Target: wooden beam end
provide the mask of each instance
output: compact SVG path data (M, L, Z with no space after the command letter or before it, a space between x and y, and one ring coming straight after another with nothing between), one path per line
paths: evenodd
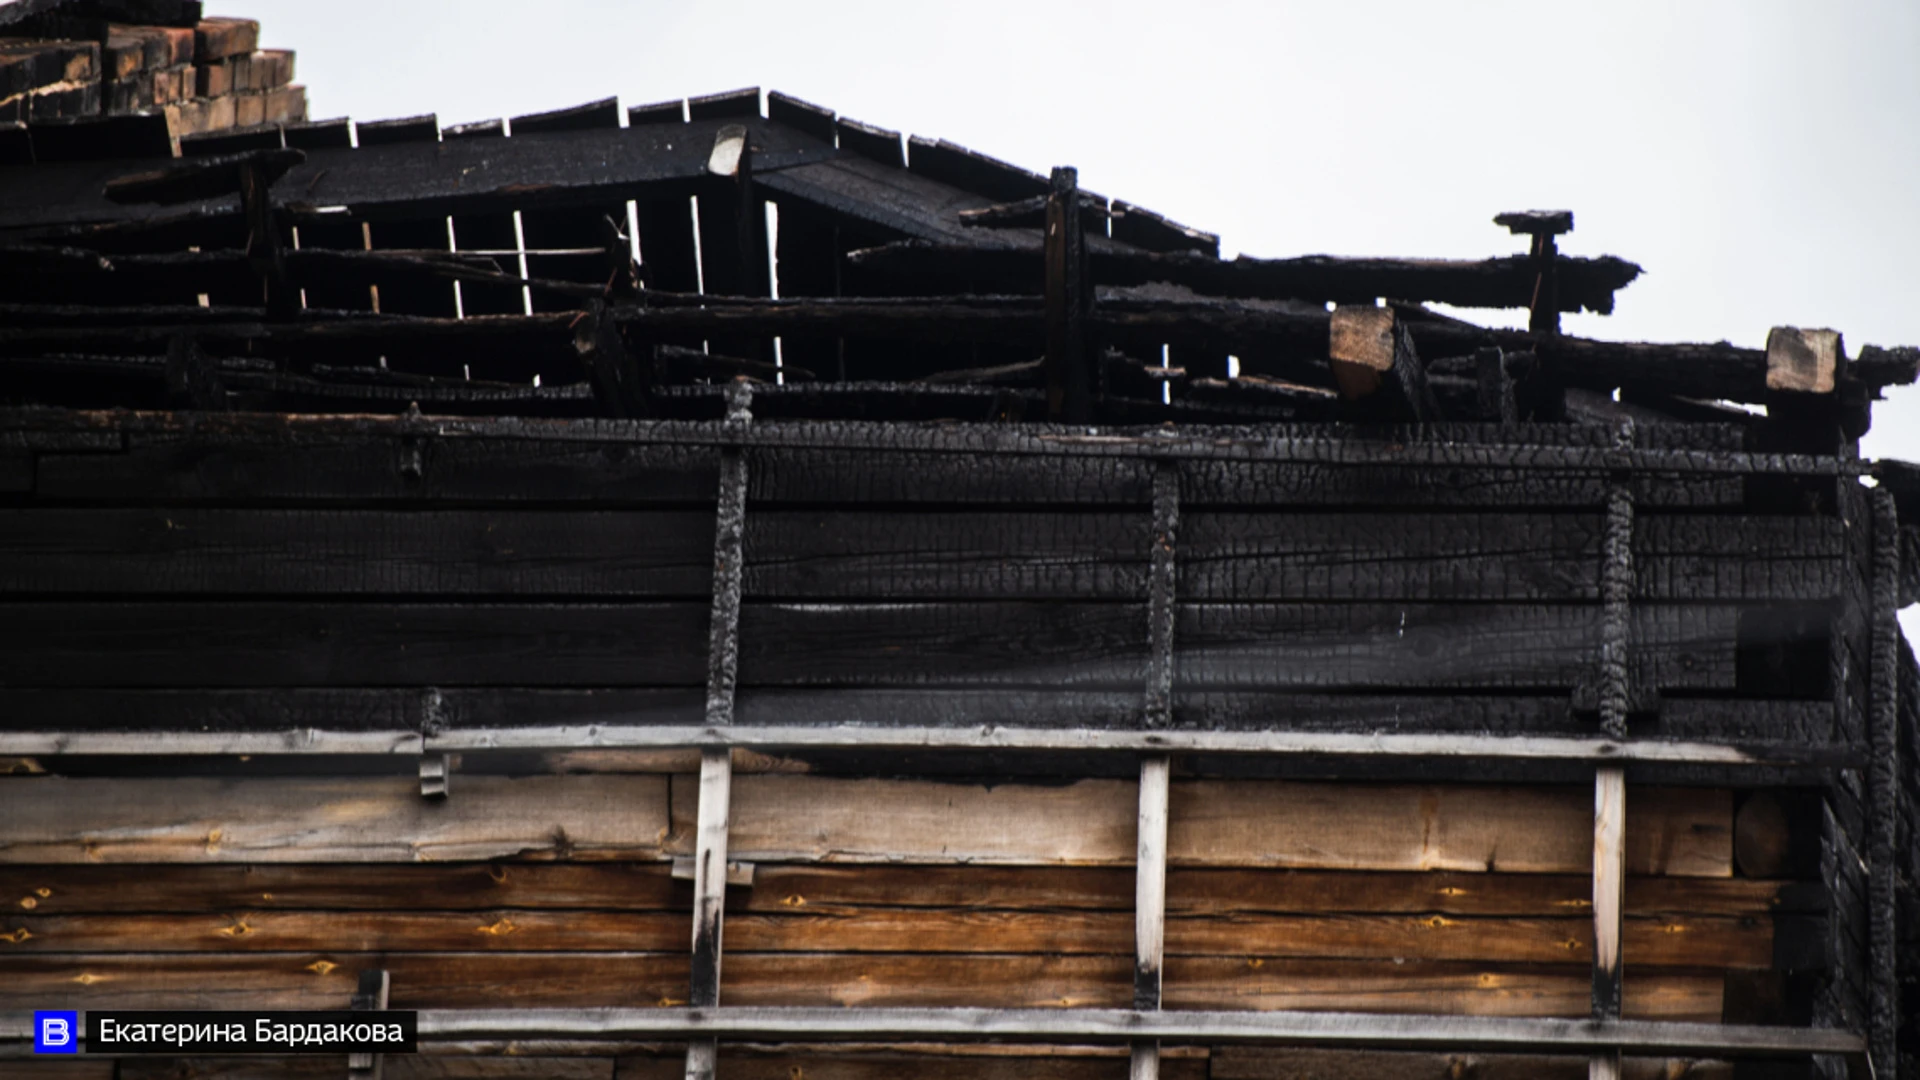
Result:
M1340 306L1331 314L1329 334L1329 362L1334 379L1343 397L1352 400L1371 396L1394 365L1396 317L1392 309L1368 306Z
M1841 333L1828 329L1804 329L1792 327L1776 327L1769 331L1766 350L1767 367L1766 384L1768 390L1823 394L1835 391L1845 359Z

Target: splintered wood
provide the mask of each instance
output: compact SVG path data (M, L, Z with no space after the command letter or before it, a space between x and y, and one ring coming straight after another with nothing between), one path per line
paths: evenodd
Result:
M106 25L101 41L0 36L0 121L40 121L164 111L173 137L306 119L305 88L294 84L294 54L287 50L258 50L259 23L243 18L206 18L195 26Z

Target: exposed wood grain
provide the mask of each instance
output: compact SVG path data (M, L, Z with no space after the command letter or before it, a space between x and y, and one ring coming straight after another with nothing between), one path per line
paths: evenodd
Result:
M1603 766L1596 771L1593 823L1593 867L1592 942L1593 1016L1602 1020L1618 1018L1621 998L1623 954L1628 944L1623 933L1622 914L1627 860L1625 834L1627 812L1625 770L1619 767ZM1636 965L1646 962L1637 948L1633 950ZM1638 810L1638 792L1633 809Z
M15 911L0 918L0 957L123 952L168 953L381 952L385 951L550 952L672 951L684 945L689 921L684 910L640 913L492 911L315 912L242 910L214 915L32 915ZM1573 964L1593 959L1591 921L1576 917L1453 917L1438 915L1239 915L1174 917L1164 924L1164 955L1312 959L1454 960L1530 964ZM729 912L725 930L730 953L1021 953L1075 955L1125 955L1134 950L1129 917L1123 912L1065 912L837 906L816 903L782 913ZM1773 964L1775 924L1770 917L1669 917L1627 919L1623 938L1637 970L1648 968L1767 968Z
M447 1055L386 1055L382 1062L384 1080L616 1080L616 1060L611 1057L466 1057ZM345 1075L345 1056L320 1056L293 1058L130 1058L120 1061L119 1080L335 1080Z
M56 916L125 913L338 912L495 912L626 911L687 913L691 893L672 879L664 862L495 862L424 865L365 863L100 866L0 864L0 907L8 916ZM1591 874L1491 874L1449 871L1371 872L1175 867L1168 874L1168 908L1174 918L1250 914L1363 913L1470 917L1507 916L1580 918L1591 909ZM906 909L1131 912L1135 877L1128 867L876 865L847 866L759 864L753 888L728 897L736 914L776 914L877 906ZM1634 876L1627 881L1624 913L1629 917L1696 916L1749 919L1774 913L1821 913L1827 904L1819 884L1749 879Z
M392 1008L492 1008L685 1003L685 954L489 954L408 952L375 954L117 955L22 957L7 961L8 978L0 986L0 1007L18 1010L57 999L79 1008L342 1008L354 992L355 970L381 966L393 975ZM1591 985L1585 968L1437 963L1171 958L1166 986L1169 1009L1291 1009L1519 1016L1584 1016ZM1127 955L1060 957L979 954L738 954L730 956L726 993L734 1005L885 1005L907 1007L1124 1007L1131 999L1131 958ZM1628 982L1625 1015L1637 1018L1719 1020L1722 983L1718 974L1654 973Z
M1589 793L1565 788L1379 785L1256 781L1181 781L1172 785L1168 858L1176 865L1568 873L1591 869ZM757 775L738 777L734 788L733 855L739 859L845 862L1126 863L1135 857L1136 792L1130 782L1088 781L1053 787ZM1725 878L1731 874L1731 797L1726 791L1649 788L1627 834L1629 872ZM694 789L676 779L673 790L675 833L683 837L694 818ZM1289 823L1277 834L1273 822Z
M413 778L370 777L347 780L288 778L265 780L0 778L0 861L44 863L147 863L367 861L398 862L461 860L518 855L582 858L645 858L659 853L667 829L665 777L605 774L588 776L527 778L465 777L452 800L424 800Z
M1328 365L1343 397L1390 421L1421 423L1441 419L1439 406L1428 383L1426 370L1415 350L1410 333L1392 308L1343 305L1332 312L1329 322Z
M1137 825L1135 911L1133 940L1135 960L1135 1008L1154 1009L1160 1008L1164 958L1167 944L1166 908L1167 842L1170 776L1169 758L1156 755L1141 759Z
M1383 1076L1404 1080L1538 1080L1587 1080L1588 1058L1573 1056L1546 1057L1471 1053L1428 1054L1300 1048L1220 1047L1211 1054L1209 1075L1214 1080L1377 1080ZM1625 1080L1734 1080L1733 1064L1710 1060L1633 1058L1626 1060Z
M1766 386L1768 390L1820 394L1832 393L1837 386L1845 360L1841 335L1834 330L1776 327L1769 331L1766 349Z
M691 1003L700 1006L718 1005L721 985L722 945L730 823L731 758L725 751L708 750L702 754L695 828L693 919L692 924L692 984Z

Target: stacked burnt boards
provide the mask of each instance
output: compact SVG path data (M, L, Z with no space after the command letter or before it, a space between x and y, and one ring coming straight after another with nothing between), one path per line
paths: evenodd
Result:
M207 414L143 414L13 413L0 521L0 692L9 726L28 730L379 729L702 720L720 449L612 425ZM0 1006L340 1007L363 970L387 970L395 1008L684 1003L690 890L669 868L692 848L696 759L683 754L468 755L447 802L430 802L390 762L76 761L4 781ZM1174 727L1592 734L1607 470L1532 467L1529 456L1617 447L1615 424L1518 422L1392 430L1275 425L1218 434L1248 441L1345 435L1351 445L1483 445L1487 453L1428 467L1361 452L1312 464L1195 453L1177 465ZM1147 674L1154 467L1147 455L1056 453L1030 442L824 422L780 445L750 446L737 723L1137 726ZM1592 793L1579 772L1480 770L1477 784L1436 762L1386 770L1196 759L1180 761L1171 806L1166 1006L1581 1016L1589 1011ZM755 870L728 898L723 1004L1126 1005L1132 1001L1133 762L1121 759L817 754L738 755L730 851ZM1853 479L1636 473L1629 665L1634 736L1864 745L1868 513ZM1865 816L1860 786L1781 770L1755 789L1710 772L1636 772L1629 787L1625 1013L1636 1017L1866 1026ZM621 228L636 220L647 286L755 294L750 257L725 279L726 217L702 195L697 272L691 209L684 196L519 212L529 278L619 288ZM1638 416L1632 447L1713 454L1783 446L1837 458L1843 434L1614 409L1594 399L1568 409L1577 418ZM799 335L781 342L788 363L861 375L864 365L993 366L977 349ZM782 206L782 290L829 290L860 225ZM445 243L447 215L388 221L347 214L338 248L413 251ZM1282 1076L1299 1063L1284 1053L1174 1048L1165 1067L1182 1076ZM409 277L365 288L365 306L444 316L455 289ZM1036 1060L954 1053L912 1067L939 1075L1034 1075ZM507 246L512 214L454 213L451 234ZM435 140L426 121L361 126L360 144ZM458 303L526 300L518 281L461 281ZM381 343L394 367L488 356ZM821 1051L843 1068L900 1068L899 1051ZM677 1071L678 1056L630 1048L620 1075ZM1115 1058L1048 1058L1058 1076L1112 1075ZM743 1064L814 1068L800 1051L740 1048ZM528 1075L610 1075L612 1062L527 1063ZM612 126L618 115L590 106L556 122ZM345 133L317 124L275 136L289 145ZM579 306L583 293L534 289L535 305ZM766 356L757 338L728 351L744 369Z
M184 17L175 25L140 25L97 18L46 16L0 25L0 121L41 123L146 113L164 119L172 136L306 120L305 88L293 85L294 53L286 50L258 50L259 23L249 19Z

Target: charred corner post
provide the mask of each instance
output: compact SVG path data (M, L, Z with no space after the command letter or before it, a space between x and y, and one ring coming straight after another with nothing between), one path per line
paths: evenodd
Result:
M628 1077L789 1074L1256 1080L1309 1076L1756 1077L1914 1074L1914 817L1919 676L1894 618L1920 591L1920 471L1857 455L1882 389L1913 382L1920 353L1799 326L1727 328L1765 347L1604 341L1567 332L1561 314L1609 312L1640 268L1619 257L1574 255L1570 212L1500 214L1486 258L1219 257L1218 238L1133 204L939 140L883 130L776 92L742 91L626 109L613 100L483 123L306 121L303 110L211 125L225 105L137 104L192 83L196 102L276 92L257 28L180 2L22 2L1 10L0 137L0 1057L19 1057L33 1008L418 1009L422 1053L342 1060L349 1076ZM215 1061L125 1058L117 1077L220 1075ZM1526 330L1485 327L1458 311L1527 311Z

